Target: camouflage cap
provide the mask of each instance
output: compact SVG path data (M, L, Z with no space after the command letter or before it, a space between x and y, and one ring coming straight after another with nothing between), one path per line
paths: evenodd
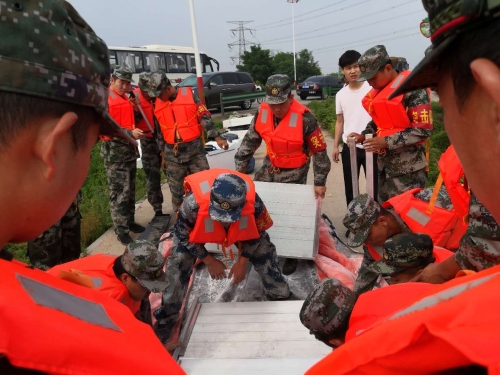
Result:
M132 80L133 73L132 69L130 67L123 65L124 66L118 65L116 65L113 70L112 75L115 79L116 78L133 83L135 83L133 79Z
M267 103L272 104L281 104L287 100L291 92L291 82L290 78L286 75L282 74L277 74L269 77L265 85L266 95L265 99Z
M346 215L343 220L343 225L349 229L349 235L347 239L347 242L349 246L357 247L363 245L369 234L370 228L375 222L381 210L380 205L367 194L361 194L352 200L348 206Z
M418 89L436 86L440 77L439 70L439 62L452 42L456 39L459 34L473 31L475 29L486 27L500 17L500 1L496 0L475 0L471 1L457 0L422 0L423 5L428 14L431 34L432 48L399 87L390 95L389 99L405 93Z
M335 278L328 278L321 281L306 298L300 312L300 319L303 325L310 330L310 333L320 340L327 341L337 337L345 335L348 326L349 318L357 298L356 294Z
M234 174L224 173L221 174L215 179L211 189L209 212L211 219L223 223L231 223L237 221L240 217L242 209L246 201L247 186L245 181L240 177Z
M390 61L390 57L384 45L378 45L369 49L359 58L358 62L360 69L361 73L357 81L365 81L371 78L376 74L379 69Z
M383 256L381 260L374 263L368 267L377 273L384 275L390 275L401 272L413 267L426 266L434 261L433 250L433 242L430 236L425 234L406 232L390 237L384 244L384 248Z
M146 92L151 98L158 97L165 87L171 83L164 72L162 70L153 73L149 72L144 72L139 75L139 84L140 90Z
M164 259L162 255L158 250L156 246L149 242L144 240L138 240L128 244L121 258L121 261L124 268L130 275L134 276L143 287L152 292L157 293L165 291L168 286L167 276L163 270L164 264Z
M93 108L106 120L101 127L101 134L124 138L135 145L136 143L107 113L110 74L109 53L107 46L69 3L61 0L24 0L16 2L10 2L0 5L1 18L0 29L0 91L10 92L60 101Z

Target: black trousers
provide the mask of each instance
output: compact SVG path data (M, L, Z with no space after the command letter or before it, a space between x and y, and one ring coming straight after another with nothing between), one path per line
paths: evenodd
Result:
M353 199L353 192L352 181L351 168L350 153L348 145L344 145L341 153L341 157L343 168L345 191L347 206ZM365 150L360 148L356 148L357 152L357 169L358 177L360 172L361 166L363 166L364 172L366 178L366 154ZM374 196L377 197L378 181L377 154L374 154L373 162L374 180Z

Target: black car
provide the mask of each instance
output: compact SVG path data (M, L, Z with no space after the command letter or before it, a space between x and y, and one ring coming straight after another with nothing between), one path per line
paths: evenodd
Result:
M323 96L323 87L331 87L331 94L335 94L345 85L339 78L332 76L313 76L308 78L302 83L298 84L297 87L296 93L302 100L306 100L310 96L319 96L324 99L326 99L327 95Z
M250 93L256 91L256 86L252 78L249 73L241 72L215 72L202 74L206 104L208 108L220 108L220 94L239 94ZM179 84L178 87L190 87L194 89L197 87L197 79L196 74L188 77ZM250 109L252 104L255 99L249 99L241 102L227 105L228 106L239 106L243 109Z

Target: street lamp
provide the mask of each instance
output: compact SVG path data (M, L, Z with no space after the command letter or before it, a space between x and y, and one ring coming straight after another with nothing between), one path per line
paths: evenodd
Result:
M299 2L299 0L287 0L288 3L292 3L292 29L293 47L293 51L294 71L294 86L295 88L297 83L296 64L296 59L295 44L295 40L294 21L294 4Z

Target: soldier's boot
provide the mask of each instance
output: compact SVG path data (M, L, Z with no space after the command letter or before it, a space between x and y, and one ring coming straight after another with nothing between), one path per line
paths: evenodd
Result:
M269 294L266 296L269 301L281 301L294 300L298 300L300 299L296 296L295 296L291 291L287 297L279 297L272 295Z
M164 214L161 208L159 209L155 209L155 216L167 216L167 214Z
M283 275L287 275L287 276L292 274L296 271L298 264L298 259L290 258L286 258L282 270Z
M131 243L132 241L132 239L128 233L121 233L117 235L118 240L124 245L127 245Z
M144 226L138 225L140 224L133 222L135 223L130 224L129 226L129 230L135 233L140 233L144 232L145 228Z

